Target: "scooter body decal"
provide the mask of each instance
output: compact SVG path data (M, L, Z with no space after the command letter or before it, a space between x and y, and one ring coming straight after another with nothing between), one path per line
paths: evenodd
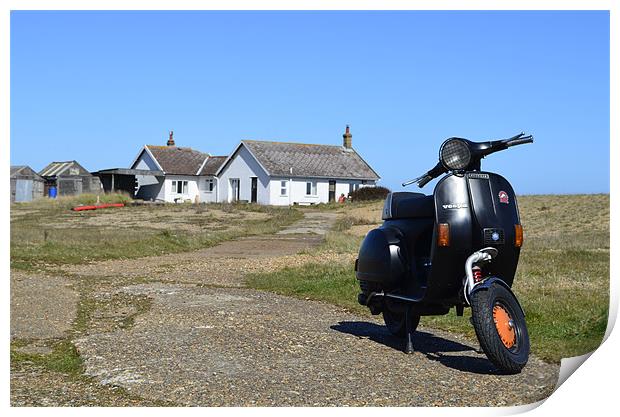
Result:
M500 203L509 204L509 198L508 194L504 191L500 191L498 195Z

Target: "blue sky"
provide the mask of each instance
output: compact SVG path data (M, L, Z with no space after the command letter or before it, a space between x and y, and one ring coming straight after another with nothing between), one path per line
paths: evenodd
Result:
M381 184L393 189L434 166L441 141L450 136L484 140L511 136L523 130L534 135L535 143L489 156L482 167L508 177L518 194L609 192L609 13L604 11L494 12L353 12L70 12L11 12L11 164L27 164L38 170L53 160L77 160L90 170L129 166L143 144L165 144L168 130L174 130L176 143L216 155L227 155L241 139L260 139L341 145L345 124L350 124L354 147L382 177Z

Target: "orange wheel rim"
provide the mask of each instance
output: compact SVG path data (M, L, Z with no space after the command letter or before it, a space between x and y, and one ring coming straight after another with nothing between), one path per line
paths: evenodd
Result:
M510 315L503 306L499 305L495 305L493 309L493 317L496 328L499 336L502 342L507 349L513 347L516 341L516 334L513 321Z

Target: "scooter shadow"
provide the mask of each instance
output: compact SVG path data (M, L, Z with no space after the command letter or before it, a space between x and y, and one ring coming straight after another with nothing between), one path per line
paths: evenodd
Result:
M498 375L503 374L485 357L481 358L467 355L456 355L452 354L446 355L446 353L463 352L476 352L475 348L422 331L416 331L413 338L414 350L425 355L428 359L436 361L447 367L464 372L489 375ZM385 327L374 323L358 321L344 321L329 327L332 329L344 333L371 340L399 351L403 351L405 343L404 339L392 336Z

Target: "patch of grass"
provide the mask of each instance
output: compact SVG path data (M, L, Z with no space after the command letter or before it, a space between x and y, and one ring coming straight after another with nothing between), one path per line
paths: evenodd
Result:
M359 312L364 312L363 308L356 302L359 285L353 272L353 265L330 265L310 263L296 268L286 268L272 273L262 274L252 274L247 276L247 285L256 289L271 291L279 294L325 301Z
M336 221L334 225L333 230L341 232L349 230L352 226L359 225L369 225L374 224L367 219L358 217L354 217L346 215L345 216L339 217Z
M513 288L525 311L533 353L546 360L558 362L561 358L581 355L596 349L601 343L607 324L609 297L609 195L587 196L520 196L519 203L526 236ZM351 264L330 265L308 264L271 273L250 275L248 279L248 286L286 295L327 301L359 313L368 314L368 310L356 303L359 287ZM465 309L465 317L456 317L454 310L449 315L422 317L422 325L460 333L475 338L475 333L469 321L470 309ZM337 253L349 254L358 252L362 239L342 231L333 231L328 234L325 243L318 250L331 250ZM379 204L357 210L354 217L345 218L340 225L346 226L365 213L370 222L375 220L371 209L381 210ZM595 222L587 226L580 220L594 218ZM572 208L568 213L566 207Z
M75 346L68 340L63 340L55 342L52 346L52 352L48 354L35 354L20 352L18 348L24 346L24 343L12 342L11 347L11 363L30 362L43 367L51 371L77 376L82 374L83 370L83 363Z

